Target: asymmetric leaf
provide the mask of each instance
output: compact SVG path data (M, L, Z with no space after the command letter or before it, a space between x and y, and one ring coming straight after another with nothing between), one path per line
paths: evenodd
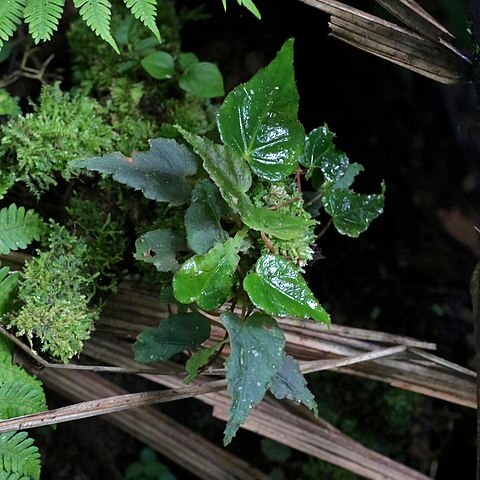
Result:
M235 314L228 312L223 312L220 317L223 324L229 333L231 353L225 364L228 387L232 400L229 419L224 433L224 445L229 444L239 428L245 421L253 407L261 402L267 390L267 386L276 373L280 370L283 362L285 339L283 332L278 326L274 318L262 313L254 313L245 322Z
M218 243L224 243L228 238L228 234L222 227L220 223L221 218L226 212L226 205L217 188L209 179L204 179L197 182L192 193L192 201L185 214L185 224L187 235L187 242L190 249L196 253L204 254Z
M175 298L181 303L188 304L195 303L202 308L208 311L218 308L230 298L233 285L235 281L235 272L240 259L238 252L242 243L242 238L238 237L228 239L224 244L218 244L204 255L196 254L184 263L179 271L175 273L173 280L173 287Z
M271 181L279 181L294 172L298 164L297 160L303 149L305 133L303 127L298 121L298 94L295 82L293 66L293 40L288 40L273 61L266 67L258 72L250 81L235 88L226 98L217 116L218 126L223 142L231 147L241 156L249 162L254 172L263 179Z
M0 434L0 471L12 474L7 479L14 478L17 474L19 479L39 480L40 476L40 454L37 448L33 444L33 440L29 438L26 432L8 432Z
M357 237L368 228L371 222L383 212L384 202L384 187L382 184L382 193L369 195L356 193L348 189L327 189L322 200L326 212L332 216L334 224L339 233L353 237Z
M151 53L141 60L141 64L148 74L154 78L160 80L171 78L173 75L175 70L173 57L169 53L160 51L156 51Z
M175 253L182 251L188 251L184 237L178 233L170 229L158 229L156 230L147 232L138 239L135 244L136 248L135 259L154 264L158 271L165 272L173 272L178 270L179 266Z
M8 254L12 251L26 248L33 240L39 240L41 234L43 229L43 223L39 216L32 210L25 211L23 206L18 208L13 204L0 210L0 254Z
M330 324L329 314L324 310L308 287L298 268L291 262L278 255L267 254L258 259L254 273L250 273L245 277L243 285L254 305L271 315L282 316L293 316L303 318L312 318L320 322Z
M280 400L286 398L295 402L302 403L318 415L318 408L313 395L308 388L306 380L300 371L298 362L293 357L285 355L281 370L273 377L268 386L268 388L275 397Z
M209 62L197 62L195 63L191 63L179 79L179 86L187 92L193 95L206 98L212 98L219 97L224 95L224 84L222 75L217 66Z
M159 362L163 362L167 360L175 354L187 350L198 348L210 335L210 323L206 318L199 314L195 313L181 313L173 315L161 321L158 327L145 329L138 337L133 346L136 360L143 363Z
M190 200L191 186L186 177L195 175L197 168L197 159L185 146L178 144L175 140L159 138L149 141L151 148L148 152L136 152L133 157L129 158L118 152L101 157L95 157L84 160L73 161L70 165L112 175L113 179L143 192L146 197L161 202L169 202L176 206L186 203Z
M216 144L206 138L195 135L177 126L178 130L195 151L203 159L203 166L219 189L222 196L227 203L234 211L238 211L239 203L245 201L245 194L250 188L252 184L252 178L249 166L246 161L237 154L229 147Z

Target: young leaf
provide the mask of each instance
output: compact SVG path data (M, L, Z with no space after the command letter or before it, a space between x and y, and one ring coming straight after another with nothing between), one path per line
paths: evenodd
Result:
M189 384L192 380L198 376L199 369L207 365L210 359L220 348L227 341L223 341L217 343L210 347L201 349L189 358L185 365L185 370L188 375L183 380L185 384Z
M280 400L286 398L295 402L300 402L313 411L316 416L318 415L318 408L313 395L308 388L306 380L300 371L298 362L293 357L285 355L281 370L273 377L268 386L268 388L275 397Z
M156 23L157 7L157 0L124 0L126 5L131 11L135 18L141 21L155 36L158 42L161 42L161 36Z
M173 58L169 53L165 52L158 51L151 53L141 60L141 64L148 74L154 78L160 80L171 78L173 76L175 68L174 67L174 62Z
M232 397L230 416L224 433L224 445L229 444L239 428L245 421L252 408L262 400L266 392L268 383L281 368L283 360L285 341L284 334L272 317L263 313L254 313L245 322L234 314L229 312L223 312L221 316L221 321L229 333L231 350L230 356L225 363L228 390Z
M187 242L190 249L196 253L202 254L208 252L215 244L225 242L228 238L228 234L221 226L220 221L221 217L226 213L226 205L215 185L206 178L197 182L192 193L192 201L185 214L185 224L187 235Z
M293 65L293 40L288 40L276 57L268 66L258 72L250 81L235 88L226 98L217 116L218 127L223 141L250 163L254 172L263 179L271 181L279 181L294 172L297 166L297 159L303 150L304 142L304 129L297 119L298 109L298 94L295 83Z
M245 277L243 285L254 305L271 315L282 316L290 315L301 318L311 318L329 325L330 319L329 315L318 302L308 287L297 267L289 261L277 255L267 254L258 259L254 273L250 273Z
M2 267L0 270L0 317L6 313L12 308L13 302L18 286L18 272L9 272L9 267Z
M242 238L238 237L228 239L224 244L218 244L205 254L197 254L185 262L179 271L175 273L173 280L174 297L181 303L188 304L196 302L198 306L208 311L218 308L230 298L233 285L235 281L234 275L240 258L238 252L242 243Z
M18 207L14 204L0 210L0 254L8 254L12 251L26 248L33 240L39 240L41 234L43 229L43 223L39 216L32 210L25 211L25 207Z
M29 31L35 43L50 40L53 33L58 28L58 24L63 11L65 0L28 0L24 13L25 21L29 26Z
M238 211L238 204L246 198L245 194L251 186L252 180L250 169L247 163L229 147L216 144L206 138L195 135L177 126L178 130L195 151L203 159L203 166L219 189L222 196L227 203L234 211Z
M382 193L369 195L356 193L351 190L343 188L336 188L327 189L322 199L326 212L332 216L334 224L339 233L353 237L357 237L368 228L371 222L383 212L384 202L384 186L382 183Z
M175 205L181 205L190 201L191 187L186 177L195 175L197 168L197 160L192 152L172 139L159 139L150 140L151 149L146 152L136 152L131 159L118 152L101 157L95 157L83 160L72 161L71 166L113 175L113 179L121 183L142 191L145 197L161 202L169 202Z
M21 381L7 381L0 386L0 419L7 419L19 416L36 413L47 410L45 395L42 389L33 387L32 385Z
M195 313L182 313L173 315L161 321L158 327L145 329L138 337L133 346L136 360L143 363L159 362L163 362L167 360L175 354L184 350L198 348L210 335L210 323L206 318L199 314Z
M0 434L0 471L10 474L5 478L9 480L15 478L22 480L39 480L40 476L40 454L37 448L33 444L33 440L29 438L26 432L9 432Z
M110 31L111 9L111 3L107 0L73 0L74 6L79 9L79 13L82 18L95 34L110 44L117 53L120 53L117 45Z
M25 6L26 4L26 0L12 0L10 1L4 1L0 2L0 49L3 48L5 43L13 34L22 20Z
M176 253L180 251L187 251L186 243L184 237L178 233L170 229L158 229L146 233L139 238L135 243L136 251L134 256L138 260L154 264L158 271L165 272L174 272L178 270L179 266L178 262L176 258Z
M223 78L217 66L209 62L199 62L197 63L191 63L179 79L179 86L188 93L199 97L210 98L220 97L224 95L224 85Z
M306 137L304 150L302 154L299 158L299 163L309 169L317 168L321 168L321 163L325 155L330 151L335 149L333 141L335 137L334 133L330 131L326 125L323 126L311 131L309 135Z

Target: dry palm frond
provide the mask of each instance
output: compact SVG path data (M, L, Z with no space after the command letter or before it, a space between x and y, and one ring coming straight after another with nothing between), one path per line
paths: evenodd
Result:
M470 60L454 47L449 41L451 36L448 31L416 3L412 0L375 0L382 6L407 26L403 27L334 0L299 0L304 3L330 14L331 18L329 24L332 36L363 50L402 66L441 83L453 84L471 80Z

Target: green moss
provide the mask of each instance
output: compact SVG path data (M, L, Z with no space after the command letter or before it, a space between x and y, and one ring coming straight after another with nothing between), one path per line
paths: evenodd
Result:
M81 351L84 341L89 338L94 322L98 318L99 310L95 308L90 308L89 304L94 291L94 280L96 275L91 275L86 268L86 260L88 253L87 244L69 233L66 228L53 224L47 242L49 247L28 261L20 277L18 298L22 305L18 312L11 313L6 318L8 325L16 330L18 335L25 335L32 344L36 338L41 342L42 350L65 362Z
M39 101L32 113L21 115L11 120L1 128L0 157L0 171L9 178L26 183L30 190L38 196L42 192L57 184L57 175L69 180L73 174L68 164L72 159L95 155L112 148L112 128L105 124L100 116L101 108L97 102L80 94L72 95L62 92L57 84L43 87Z

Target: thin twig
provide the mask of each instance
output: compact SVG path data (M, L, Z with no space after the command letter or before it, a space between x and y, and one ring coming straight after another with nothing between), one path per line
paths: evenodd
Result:
M319 240L327 231L330 227L333 221L333 217L330 217L329 221L327 223L319 233L316 238L316 240Z
M476 372L461 366L439 357L423 351L416 348L409 348L409 352L410 351L415 354L439 365L444 366L448 368L464 374L474 378L477 376Z
M262 230L260 233L263 241L269 251L274 254L276 253L276 250L265 233Z
M145 392L121 395L90 401L80 403L69 406L35 414L18 417L8 420L0 421L0 432L14 431L23 430L60 423L113 413L138 407L174 401L192 397L208 393L220 391L225 389L227 385L227 380L217 380L206 384L202 386L192 386L160 391Z

